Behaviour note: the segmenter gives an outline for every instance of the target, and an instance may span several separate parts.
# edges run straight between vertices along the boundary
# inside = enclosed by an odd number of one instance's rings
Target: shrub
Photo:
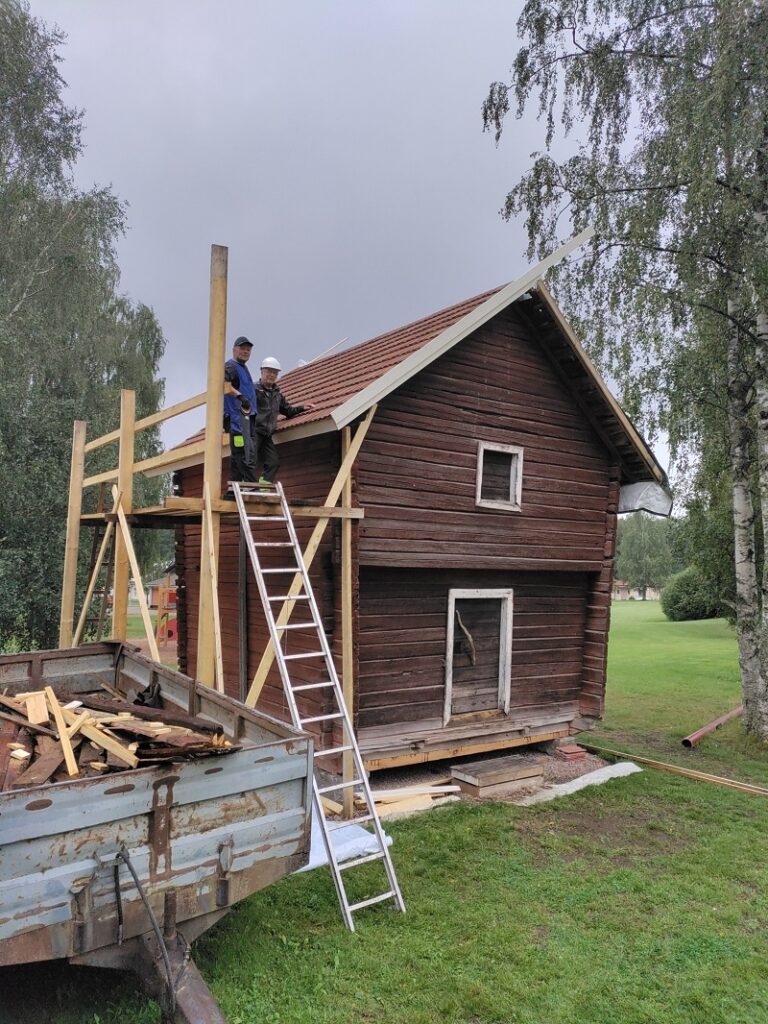
[[[661,595],[661,606],[666,617],[672,621],[685,621],[721,617],[722,610],[716,597],[705,579],[697,568],[692,566],[670,577]]]

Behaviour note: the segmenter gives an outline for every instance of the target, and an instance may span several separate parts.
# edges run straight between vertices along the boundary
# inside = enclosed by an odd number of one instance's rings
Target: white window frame
[[[509,714],[511,690],[513,597],[514,590],[510,589],[449,589],[446,645],[445,694],[443,724],[447,725],[451,718],[453,661],[455,610],[456,600],[497,598],[501,601],[499,675],[498,688],[498,706],[505,714]]]
[[[521,511],[522,478],[523,474],[523,447],[479,441],[477,455],[476,486],[475,506],[499,509],[510,511]],[[512,456],[512,467],[516,467],[516,473],[510,473],[509,499],[505,501],[486,499],[482,498],[482,490],[484,455],[485,451],[501,452]]]

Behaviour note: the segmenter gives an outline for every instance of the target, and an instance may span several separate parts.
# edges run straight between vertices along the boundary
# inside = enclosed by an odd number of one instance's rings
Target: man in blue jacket
[[[233,357],[225,362],[224,383],[224,429],[229,433],[230,449],[230,480],[256,482],[255,443],[256,395],[254,383],[246,364],[251,356],[253,345],[245,336],[239,336],[233,344]]]

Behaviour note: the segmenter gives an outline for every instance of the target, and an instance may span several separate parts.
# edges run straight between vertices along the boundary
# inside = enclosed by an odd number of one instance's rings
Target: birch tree
[[[667,430],[679,465],[690,470],[699,488],[705,486],[713,453],[725,452],[733,521],[736,618],[747,732],[768,741],[768,584],[760,556],[768,526],[768,162],[768,17],[764,0],[710,0],[670,3],[654,0],[528,0],[517,25],[522,42],[508,82],[493,82],[483,107],[484,124],[500,141],[507,117],[535,102],[543,125],[543,148],[505,199],[504,217],[525,216],[531,255],[539,255],[588,222],[597,229],[587,253],[560,271],[556,284],[561,301],[577,321],[598,363],[621,385],[623,402],[651,438],[660,427]]]

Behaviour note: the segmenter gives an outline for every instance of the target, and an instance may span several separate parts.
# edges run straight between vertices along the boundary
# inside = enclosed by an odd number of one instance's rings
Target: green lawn
[[[595,743],[712,773],[768,786],[768,759],[766,752],[744,738],[740,720],[735,720],[704,739],[695,750],[682,748],[681,738],[741,703],[735,631],[723,619],[672,623],[665,618],[658,602],[613,602],[605,718],[590,737]]]
[[[768,1021],[768,804],[765,799],[651,770],[537,808],[461,803],[390,825],[395,859],[409,911],[404,917],[384,910],[360,916],[356,935],[343,931],[329,875],[322,871],[287,879],[247,900],[196,946],[196,959],[232,1024],[593,1024],[757,1024]],[[706,741],[706,751],[688,754],[678,745],[680,736],[738,702],[734,639],[724,623],[666,624],[655,605],[630,604],[614,606],[608,711],[599,736],[615,745],[744,778],[767,779],[768,756],[742,743],[737,723]],[[132,983],[92,972],[51,969],[15,972],[12,985],[1,984],[0,1021],[18,1024],[156,1024],[157,1009],[132,995]],[[9,990],[30,1015],[2,1016]]]

